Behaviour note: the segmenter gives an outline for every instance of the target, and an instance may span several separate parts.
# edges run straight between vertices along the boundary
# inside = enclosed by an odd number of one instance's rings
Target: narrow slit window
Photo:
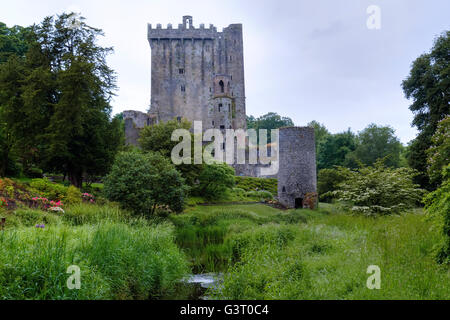
[[[186,90],[185,86],[183,85],[181,85],[181,92],[185,92]]]

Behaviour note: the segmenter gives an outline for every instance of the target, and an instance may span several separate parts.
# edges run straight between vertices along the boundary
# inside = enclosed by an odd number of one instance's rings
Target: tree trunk
[[[83,183],[82,173],[78,170],[70,170],[68,173],[70,183],[80,189],[82,188],[82,181]]]

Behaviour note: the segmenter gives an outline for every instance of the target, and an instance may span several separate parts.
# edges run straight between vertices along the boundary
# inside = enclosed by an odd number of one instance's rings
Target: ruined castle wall
[[[316,163],[315,144],[314,129],[307,127],[287,127],[279,129],[279,163],[280,163],[278,175],[278,200],[287,207],[291,208],[300,207],[303,199],[307,193],[313,192],[317,192]]]
[[[123,116],[125,124],[125,143],[131,145],[138,145],[139,134],[141,129],[148,125],[153,124],[151,117],[146,113],[138,111],[131,110],[123,111]]]

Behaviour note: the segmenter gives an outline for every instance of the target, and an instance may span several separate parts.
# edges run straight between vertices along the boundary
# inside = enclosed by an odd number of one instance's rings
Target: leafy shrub
[[[269,200],[273,199],[273,194],[268,191],[263,190],[259,191],[249,191],[245,192],[245,195],[250,198],[262,200]]]
[[[137,152],[121,152],[117,156],[110,173],[106,178],[104,184],[104,193],[107,198],[112,201],[119,202],[124,208],[132,211],[136,214],[149,215],[153,214],[158,206],[168,207],[172,211],[179,212],[183,210],[185,195],[188,189],[184,182],[184,180],[171,162],[160,154],[151,152],[144,154]]]
[[[203,168],[198,178],[199,183],[196,187],[195,193],[207,199],[219,199],[224,197],[227,190],[231,189],[235,184],[235,176],[234,169],[226,164],[222,163],[222,164],[215,163],[217,164],[205,165]]]
[[[76,187],[72,185],[68,187],[67,192],[65,199],[65,202],[70,205],[72,204],[76,204],[81,203],[82,199],[82,195],[80,190]]]
[[[39,192],[41,196],[43,196],[52,200],[61,200],[65,197],[68,188],[62,185],[56,183],[52,183],[48,178],[45,178],[41,179],[34,179],[30,182],[30,186],[34,189]]]
[[[246,177],[236,176],[235,178],[237,187],[241,188],[246,191],[252,191],[267,190],[273,195],[277,194],[277,179],[271,178],[266,178]]]
[[[428,165],[428,173],[432,182],[437,182],[442,181],[443,177],[442,176],[443,169],[450,161],[450,116],[448,116],[439,122],[435,133],[431,139],[432,145],[426,152],[428,157],[427,161]]]
[[[447,165],[444,169],[442,174],[443,182],[440,188],[428,194],[424,199],[427,213],[433,220],[437,229],[441,231],[442,237],[442,241],[437,244],[437,258],[440,263],[450,263],[450,165]]]
[[[27,177],[32,178],[41,178],[43,177],[43,173],[42,169],[35,167],[30,167],[32,168],[27,168],[24,173]]]
[[[354,171],[349,171],[349,177],[338,185],[338,190],[331,192],[331,195],[337,199],[342,205],[355,213],[360,213],[366,215],[382,215],[396,213],[406,209],[415,207],[419,202],[423,194],[423,190],[417,185],[413,183],[413,177],[417,174],[414,170],[407,168],[389,168],[384,166],[380,160],[374,166],[364,167]]]
[[[330,169],[322,169],[318,172],[317,185],[317,190],[321,201],[326,202],[331,202],[333,196],[329,192],[337,190],[339,184],[343,182],[349,175],[350,169],[342,167],[337,167]]]

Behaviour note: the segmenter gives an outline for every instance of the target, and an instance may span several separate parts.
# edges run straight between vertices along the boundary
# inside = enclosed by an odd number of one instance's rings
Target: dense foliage
[[[0,49],[9,52],[8,60],[0,64],[0,133],[1,141],[0,175],[6,175],[11,159],[19,158],[24,173],[33,171],[36,165],[45,170],[67,174],[72,184],[78,187],[82,186],[83,175],[103,175],[107,173],[119,145],[123,139],[118,119],[111,119],[110,99],[115,89],[115,74],[106,64],[106,56],[113,50],[96,45],[98,37],[103,35],[101,30],[89,26],[81,19],[77,28],[72,27],[73,14],[62,14],[56,18],[46,17],[41,24],[35,25],[27,32],[26,43]],[[16,28],[17,32],[6,35],[12,43],[21,33],[20,28]],[[16,48],[15,52],[11,53],[9,47]]]
[[[123,207],[132,211],[136,214],[148,216],[154,214],[157,207],[166,207],[173,211],[178,212],[182,211],[187,190],[184,180],[171,162],[166,158],[158,153],[149,152],[145,154],[137,152],[121,152],[117,156],[110,172],[105,179],[103,192],[109,200],[119,202]]]
[[[318,172],[317,183],[317,193],[318,191],[320,201],[331,202],[333,198],[331,191],[334,191],[338,189],[338,186],[348,178],[350,171],[350,169],[342,167],[336,167],[331,169],[322,169]]]
[[[444,167],[450,163],[450,116],[447,116],[445,119],[439,122],[437,129],[431,140],[432,145],[426,152],[428,157],[427,161],[428,165],[428,172],[431,182],[435,183],[442,180],[442,171]]]
[[[450,164],[443,169],[443,175],[442,173],[443,180],[442,185],[436,190],[430,193],[425,197],[424,201],[426,205],[426,209],[428,213],[433,219],[437,228],[442,235],[442,239],[440,243],[436,244],[438,261],[442,263],[450,263]]]
[[[416,207],[419,204],[424,191],[417,185],[413,183],[413,178],[416,174],[413,169],[405,168],[392,168],[384,166],[382,161],[378,161],[374,166],[363,167],[357,170],[349,170],[345,168],[336,169],[342,171],[346,178],[337,186],[337,190],[330,192],[332,196],[353,212],[368,215],[382,215],[396,213]]]
[[[233,168],[228,165],[224,163],[213,163],[215,164],[205,165],[203,168],[198,177],[199,181],[194,190],[195,194],[200,195],[206,199],[210,200],[213,199],[223,198],[227,190],[231,189],[235,184],[235,172]]]
[[[276,195],[278,191],[277,190],[277,179],[271,178],[244,177],[237,176],[235,177],[236,183],[236,187],[240,188],[246,191],[255,191],[264,190],[268,191],[274,195]]]
[[[349,156],[356,148],[356,141],[354,133],[349,130],[348,131],[341,133],[326,136],[319,145],[318,148],[317,161],[318,169],[331,168],[336,165],[343,166],[354,166]]]
[[[371,124],[358,134],[357,139],[357,145],[354,154],[355,158],[363,164],[369,166],[374,164],[379,159],[384,158],[384,164],[393,167],[399,167],[400,163],[400,157],[402,146],[395,134],[395,130],[388,126],[378,126],[374,124]]]
[[[172,150],[180,141],[171,141],[172,134],[175,130],[180,129],[189,130],[191,127],[191,123],[183,118],[181,121],[175,119],[165,122],[161,122],[154,125],[145,127],[141,130],[139,142],[142,150],[157,152],[170,159]],[[203,164],[194,164],[193,157],[193,148],[194,138],[191,133],[191,164],[186,164],[184,163],[176,166],[177,170],[181,173],[186,182],[189,186],[193,186],[197,180],[199,175],[203,168]]]
[[[434,40],[434,44],[429,53],[422,54],[413,63],[408,77],[402,84],[406,98],[411,99],[412,103],[410,109],[414,114],[413,124],[419,131],[417,138],[411,143],[408,161],[411,167],[415,169],[420,173],[416,178],[420,185],[429,189],[435,189],[441,182],[435,179],[431,182],[427,174],[427,158],[426,151],[432,143],[431,139],[437,129],[438,123],[443,119],[450,114],[450,100],[449,93],[450,71],[450,31],[446,31]]]
[[[279,128],[283,127],[294,126],[293,120],[288,117],[283,117],[274,112],[270,112],[257,118],[253,116],[247,116],[247,129],[253,129],[257,130],[264,129],[268,130],[267,135],[267,142],[271,144],[271,135],[270,130]],[[258,142],[259,140],[259,134],[258,136]]]

